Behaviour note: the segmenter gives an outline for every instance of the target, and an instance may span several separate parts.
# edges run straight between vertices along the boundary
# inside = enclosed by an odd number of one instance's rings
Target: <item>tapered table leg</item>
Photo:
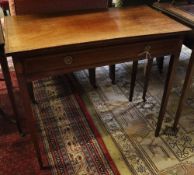
[[[21,66],[20,63],[14,62],[15,67],[17,75],[17,77],[21,93],[21,97],[22,97],[23,104],[25,111],[24,111],[26,116],[28,120],[27,119],[27,124],[29,131],[31,135],[32,141],[34,145],[38,160],[39,164],[41,168],[46,168],[43,165],[39,143],[38,135],[37,131],[36,120],[35,115],[34,117],[31,104],[30,93],[28,91],[28,84],[26,79],[23,75],[18,72],[22,71],[20,69]]]
[[[35,99],[33,88],[33,83],[31,82],[28,83],[28,88],[31,99],[34,104],[38,104],[37,103]]]
[[[153,62],[153,59],[149,59],[146,61],[148,61],[146,65],[145,74],[144,84],[143,95],[142,97],[145,103],[146,100],[146,95],[148,87],[150,75]]]
[[[13,88],[11,80],[11,78],[8,66],[7,59],[7,58],[2,56],[1,55],[0,60],[1,65],[4,78],[8,93],[8,95],[10,99],[10,103],[11,103],[15,118],[15,121],[19,132],[23,137],[24,135],[24,133],[23,133],[20,125],[18,111],[16,107],[15,96],[14,98]]]
[[[88,69],[89,73],[89,78],[91,85],[95,88],[97,88],[96,83],[96,72],[95,68],[92,68]]]
[[[138,64],[138,61],[133,61],[132,71],[131,76],[131,83],[130,88],[129,101],[132,101],[133,97],[134,90],[135,86],[136,77]]]
[[[115,65],[110,65],[109,68],[109,76],[112,81],[112,84],[115,84]]]
[[[173,126],[173,130],[177,130],[177,126],[181,115],[182,113],[183,106],[188,95],[189,89],[191,84],[192,78],[193,73],[194,75],[194,53],[192,50],[192,53],[188,66],[183,87],[180,99],[177,110],[175,117],[174,123]]]
[[[178,59],[179,61],[179,56],[180,52],[177,53],[179,54],[173,55],[171,56],[169,65],[168,72],[165,84],[164,92],[163,94],[161,106],[160,110],[157,124],[155,132],[155,135],[156,137],[159,136],[159,133],[161,129],[162,123],[164,118],[165,112],[167,105],[170,93],[172,86],[173,80],[175,76],[175,70],[176,72],[175,68],[177,67]]]
[[[161,74],[163,71],[164,60],[164,56],[162,57],[157,57],[156,60],[158,69]]]

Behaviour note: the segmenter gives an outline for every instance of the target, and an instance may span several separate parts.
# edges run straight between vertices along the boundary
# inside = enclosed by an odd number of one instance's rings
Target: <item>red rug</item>
[[[40,169],[36,158],[35,155],[33,144],[31,142],[29,134],[28,133],[26,137],[20,137],[17,130],[16,126],[0,116],[0,175],[51,175],[50,171],[46,170],[42,171]],[[0,106],[3,110],[9,117],[14,118],[12,109],[9,100],[6,89],[5,83],[2,81],[0,81]],[[19,91],[15,74],[13,71],[11,74],[14,88],[14,91],[19,111],[19,115],[22,127],[25,132],[27,131],[26,127],[25,126],[25,120],[23,110],[19,96]],[[1,75],[0,75],[1,78],[3,76]]]
[[[83,102],[80,97],[67,88],[64,89],[63,83],[61,83],[62,78],[57,78],[53,79],[49,78],[43,81],[38,81],[34,83],[36,99],[39,103],[34,109],[38,117],[40,131],[42,136],[41,139],[44,144],[44,148],[41,152],[46,152],[45,158],[51,167],[51,170],[40,170],[35,154],[33,146],[28,133],[26,137],[20,137],[14,124],[9,123],[4,119],[0,117],[0,126],[1,124],[0,133],[0,175],[37,175],[58,174],[73,175],[78,173],[87,174],[119,174],[95,126]],[[19,91],[17,87],[17,81],[13,72],[11,73],[14,86],[14,90],[19,111],[22,127],[27,134],[28,132],[25,126],[25,119],[23,110],[19,96]],[[5,112],[10,116],[12,115],[4,83],[0,82],[0,98],[1,100],[0,105]]]

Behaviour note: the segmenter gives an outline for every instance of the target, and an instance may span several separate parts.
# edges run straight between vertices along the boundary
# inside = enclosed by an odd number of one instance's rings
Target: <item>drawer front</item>
[[[175,51],[179,40],[162,40],[160,41],[154,41],[148,42],[123,45],[104,47],[93,49],[81,51],[71,52],[61,54],[49,55],[45,56],[28,58],[24,59],[24,69],[26,74],[31,74],[41,72],[54,71],[62,69],[64,70],[64,73],[71,72],[82,69],[89,68],[111,64],[119,63],[132,60],[141,58],[142,59],[146,57],[146,53],[150,53],[152,57],[156,56],[160,56],[163,54],[169,54]]]

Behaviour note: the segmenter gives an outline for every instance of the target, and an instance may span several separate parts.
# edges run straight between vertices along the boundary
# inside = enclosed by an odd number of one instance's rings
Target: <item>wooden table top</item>
[[[172,3],[154,3],[153,6],[158,9],[165,12],[165,13],[170,14],[178,19],[178,18],[182,21],[189,25],[189,26],[193,28],[194,26],[194,6],[193,4],[187,5],[179,5],[179,6],[171,4]]]
[[[29,52],[33,50],[39,50],[47,48],[65,47],[71,45],[81,46],[79,44],[96,43],[109,40],[114,42],[115,41],[123,39],[129,39],[137,37],[143,37],[153,35],[171,35],[180,32],[186,32],[191,29],[150,8],[146,6],[140,6],[138,7],[133,7],[120,9],[116,8],[109,9],[105,11],[78,14],[51,16],[11,16],[5,17],[5,35],[6,55],[12,55],[15,53]]]

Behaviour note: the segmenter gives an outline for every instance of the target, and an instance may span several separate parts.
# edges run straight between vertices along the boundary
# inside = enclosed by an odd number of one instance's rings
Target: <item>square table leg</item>
[[[157,124],[155,132],[155,136],[158,137],[159,135],[159,131],[160,133],[161,128],[165,113],[168,101],[172,86],[173,82],[173,80],[175,77],[177,64],[178,64],[180,52],[181,50],[181,45],[180,48],[177,48],[177,53],[173,55],[171,55],[168,71],[166,80],[165,84],[164,91],[162,99],[161,107],[160,110]]]
[[[153,62],[153,58],[151,58],[147,60],[147,63],[145,69],[144,84],[143,90],[143,94],[142,98],[145,103],[146,99],[146,95],[148,87],[150,75]]]
[[[34,94],[33,86],[33,82],[29,82],[28,84],[28,88],[31,100],[33,103],[33,104],[37,104]]]
[[[24,137],[24,132],[23,134],[19,121],[18,115],[18,111],[16,107],[15,96],[14,98],[13,88],[11,80],[11,78],[8,66],[7,58],[3,56],[0,56],[0,60],[2,71],[4,78],[8,93],[9,99],[10,99],[10,103],[11,103],[14,114],[15,119],[18,130],[22,137],[23,135]]]
[[[188,95],[189,89],[192,81],[192,77],[194,73],[194,52],[192,49],[192,52],[188,66],[183,87],[180,99],[174,121],[173,128],[174,131],[177,131],[177,127],[180,117],[182,113],[183,106]]]
[[[18,62],[14,60],[15,70],[16,68],[17,77],[21,93],[21,99],[22,97],[23,104],[25,111],[24,111],[27,118],[28,118],[27,123],[28,121],[27,125],[29,129],[29,131],[31,135],[32,142],[33,142],[36,153],[40,167],[41,168],[45,168],[43,165],[43,161],[41,155],[40,147],[39,143],[39,139],[37,131],[36,123],[36,119],[33,113],[31,101],[30,94],[28,87],[28,83],[25,76],[23,76],[21,68],[21,64]]]
[[[113,65],[109,65],[109,76],[112,81],[112,84],[115,84],[115,66],[116,68],[115,64]]]
[[[96,81],[96,68],[90,68],[89,70],[88,68],[89,74],[89,78],[91,85],[95,88],[97,88]]]
[[[164,60],[164,56],[162,57],[157,57],[156,60],[158,69],[161,74],[163,71]]]
[[[130,90],[129,99],[130,103],[133,99],[133,97],[135,85],[136,78],[138,65],[138,60],[134,60],[136,61],[133,61],[132,69],[131,78]]]

